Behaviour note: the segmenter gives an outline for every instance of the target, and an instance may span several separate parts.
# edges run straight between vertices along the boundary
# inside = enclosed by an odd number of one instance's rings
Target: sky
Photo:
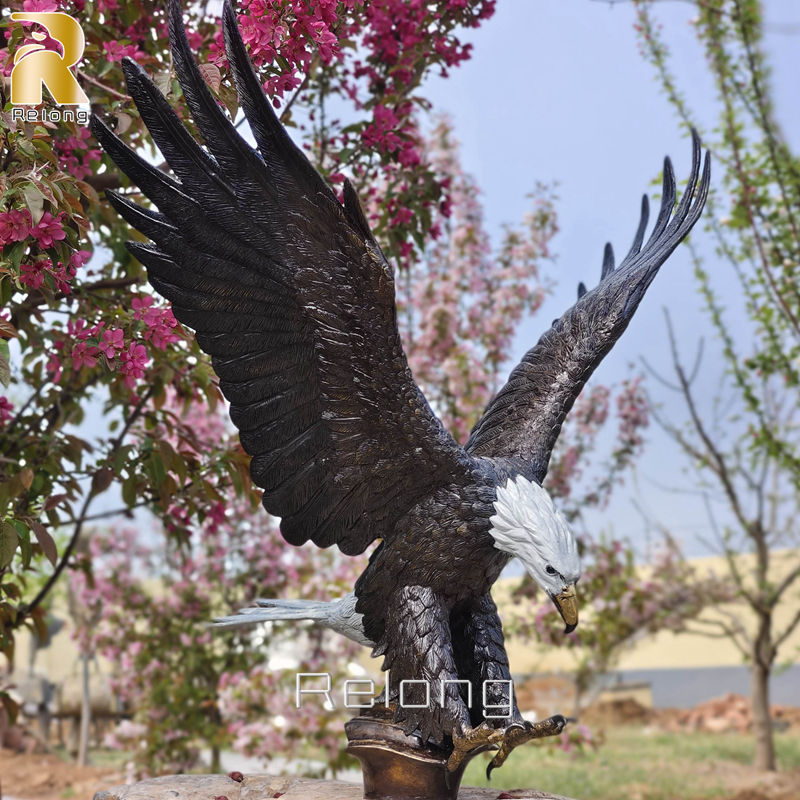
[[[537,180],[558,182],[560,232],[554,242],[555,263],[546,265],[543,273],[557,285],[538,315],[520,326],[515,340],[513,366],[550,323],[574,302],[577,283],[582,280],[590,287],[599,279],[603,245],[611,240],[619,260],[627,251],[637,224],[641,193],[648,192],[652,201],[664,155],[671,155],[679,182],[687,176],[691,162],[690,144],[650,67],[638,53],[632,4],[576,0],[500,0],[495,16],[463,38],[474,44],[473,58],[452,72],[447,79],[430,79],[424,89],[436,112],[446,112],[453,120],[464,167],[479,184],[489,229],[498,240],[502,224],[520,220],[528,207],[526,196]],[[641,372],[643,358],[659,372],[668,375],[671,363],[661,308],[670,309],[681,352],[691,364],[700,336],[706,339],[703,367],[697,388],[702,400],[711,400],[722,370],[712,331],[702,310],[688,253],[681,247],[662,268],[625,334],[594,375],[601,383],[618,382],[629,374],[630,365]],[[692,487],[692,476],[683,472],[686,462],[666,435],[651,425],[635,481],[621,488],[605,511],[586,515],[593,532],[627,536],[642,549],[646,539],[644,515],[669,527],[691,555],[709,552],[696,536],[708,534],[708,522],[701,497],[674,493],[669,487]],[[766,0],[766,47],[772,71],[778,118],[789,143],[800,150],[800,104],[796,101],[800,54],[800,5],[794,0]],[[693,5],[679,0],[663,0],[656,8],[670,46],[674,71],[701,124],[711,124],[715,107],[714,90],[692,28]],[[739,329],[744,318],[726,265],[707,264],[729,307],[729,320]],[[684,419],[681,401],[650,378],[647,389],[673,421]]]

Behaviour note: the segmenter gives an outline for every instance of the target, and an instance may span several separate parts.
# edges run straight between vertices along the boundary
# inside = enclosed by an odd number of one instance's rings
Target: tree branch
[[[725,639],[731,641],[735,648],[745,657],[749,657],[749,648],[743,647],[731,630],[726,628],[718,633],[714,633],[709,631],[703,630],[693,629],[690,622],[685,629],[685,633],[692,635],[701,636],[706,638]],[[698,623],[700,620],[693,620],[692,623]]]
[[[792,634],[800,624],[800,607],[796,612],[792,620],[784,631],[773,640],[773,652],[777,654],[778,649]]]
[[[31,603],[21,608],[15,624],[15,628],[38,607],[48,595],[70,560],[81,534],[84,525],[87,520],[88,509],[93,499],[97,496],[90,485],[87,492],[80,512],[76,520],[72,535],[63,555],[53,573],[36,595]],[[119,434],[111,443],[109,451],[112,452],[120,447],[125,437],[133,424],[139,417],[154,391],[151,386],[140,399],[128,418]],[[100,473],[98,468],[94,474]]]
[[[679,359],[676,342],[669,313],[665,310],[669,341],[673,360],[673,364],[690,417],[694,428],[706,448],[707,453],[716,466],[715,473],[720,481],[737,519],[745,531],[749,532],[752,526],[744,511],[726,461],[722,453],[718,449],[708,433],[699,415],[691,388]]]
[[[96,86],[111,95],[119,99],[126,101],[132,101],[132,96],[120,92],[101,82],[81,69],[77,69],[77,75],[89,83]]]
[[[774,592],[775,601],[777,601],[792,585],[800,576],[800,564],[797,565],[781,582],[776,588]]]

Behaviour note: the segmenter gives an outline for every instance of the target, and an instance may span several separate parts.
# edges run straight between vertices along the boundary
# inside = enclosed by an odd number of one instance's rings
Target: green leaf
[[[27,247],[26,241],[20,241],[11,246],[7,253],[7,257],[9,261],[15,268],[19,268],[23,256]],[[4,303],[7,302],[7,298],[4,298]]]
[[[0,568],[6,567],[10,564],[19,543],[19,536],[15,528],[11,523],[6,521],[0,525]]]
[[[21,596],[21,591],[20,587],[16,583],[7,583],[2,584],[0,588],[7,596],[13,599],[19,599]]]
[[[124,467],[125,467],[132,453],[136,449],[131,445],[125,445],[120,447],[114,452],[113,459],[113,470],[119,475]]]
[[[40,191],[32,184],[28,183],[25,187],[22,192],[26,204],[31,215],[33,226],[37,225],[41,221],[44,211],[44,197]]]
[[[130,507],[134,506],[137,501],[137,481],[135,476],[131,476],[123,481],[121,493],[124,502]]]
[[[162,439],[157,442],[157,446],[160,452],[161,457],[163,461],[164,468],[168,471],[175,469],[177,461],[179,457],[168,441]]]
[[[15,290],[14,283],[10,276],[2,275],[0,278],[0,305],[6,306],[11,298]],[[18,267],[19,262],[19,261],[13,266]],[[13,262],[9,255],[9,260]],[[7,281],[3,279],[7,277]]]
[[[8,342],[4,339],[0,339],[0,382],[5,388],[9,385],[11,377],[10,368],[10,355]]]
[[[161,485],[164,481],[166,477],[166,473],[163,461],[159,454],[153,453],[150,460],[150,464],[155,486]]]

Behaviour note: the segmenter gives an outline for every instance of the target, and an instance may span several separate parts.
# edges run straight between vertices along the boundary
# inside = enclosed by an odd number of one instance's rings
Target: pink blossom
[[[311,26],[316,43],[323,63],[329,63],[332,59],[336,47],[338,42],[336,35],[330,30],[324,21],[319,20],[312,23]]]
[[[70,318],[67,322],[67,333],[72,337],[80,340],[84,340],[88,338],[92,335],[92,330],[88,325],[86,319],[78,317],[80,318]]]
[[[50,247],[57,241],[65,239],[66,233],[63,229],[61,222],[64,212],[59,212],[55,219],[51,213],[46,211],[37,226],[33,228],[31,232],[38,241],[42,247]]]
[[[120,371],[125,377],[125,384],[130,388],[134,388],[136,380],[144,377],[146,364],[147,366],[149,359],[145,346],[134,342],[130,344],[127,350],[120,353]]]
[[[0,213],[0,245],[4,245],[16,241],[23,241],[30,234],[31,219],[29,211],[25,209],[20,210],[16,209],[12,209],[11,211]]]
[[[52,379],[54,383],[58,383],[62,375],[63,367],[60,360],[56,354],[51,354],[48,360],[46,367],[47,371],[52,374]]]
[[[81,249],[74,252],[70,258],[70,265],[76,269],[83,267],[91,257],[91,251]]]
[[[95,366],[97,361],[97,356],[99,351],[97,347],[88,345],[86,342],[80,341],[74,345],[71,355],[74,369],[79,370],[84,366],[91,367]]]
[[[20,265],[21,274],[20,275],[20,282],[34,290],[39,288],[43,285],[45,276],[50,271],[51,263],[49,260],[44,260],[41,259],[33,261],[25,260]]]
[[[164,350],[169,344],[179,340],[179,336],[174,331],[178,324],[171,310],[172,309],[150,309],[143,314],[143,320],[148,327],[143,335],[143,339],[151,341],[154,346],[159,349]]]
[[[79,180],[85,179],[88,175],[92,174],[93,168],[92,162],[99,160],[101,156],[101,151],[91,145],[93,141],[88,128],[81,128],[77,133],[64,137],[55,137],[53,141],[53,148],[58,157],[61,168]]]
[[[170,308],[159,308],[154,306],[154,299],[149,294],[133,297],[132,304],[134,318],[143,322],[146,328],[143,334],[144,339],[151,342],[158,349],[164,350],[171,343],[177,341],[181,338],[174,330],[179,326]]]
[[[116,62],[122,61],[123,58],[128,57],[135,60],[140,59],[146,54],[134,44],[123,45],[117,40],[103,42],[103,48],[106,52],[106,56],[109,61]]]
[[[134,319],[142,319],[146,310],[152,306],[154,302],[154,298],[150,295],[138,295],[132,298],[131,304],[134,311]]]
[[[113,359],[117,352],[123,349],[124,345],[124,332],[120,329],[109,329],[102,332],[102,339],[99,345],[100,352],[103,352],[108,359]]]
[[[23,10],[27,12],[47,12],[58,11],[58,3],[53,0],[24,0],[23,5]]]
[[[58,261],[58,268],[52,271],[52,273],[56,289],[66,295],[71,294],[71,280],[75,277],[76,271],[75,267],[70,264],[65,265]]]
[[[406,208],[400,208],[391,220],[391,224],[394,226],[399,225],[408,225],[413,219],[413,215],[410,209]]]
[[[12,418],[13,404],[9,402],[6,396],[0,396],[0,424],[4,424]]]
[[[396,131],[400,126],[400,120],[395,110],[379,103],[373,110],[373,122],[365,127],[362,133],[362,139],[367,147],[374,147],[385,152],[390,152],[399,148],[404,143]]]

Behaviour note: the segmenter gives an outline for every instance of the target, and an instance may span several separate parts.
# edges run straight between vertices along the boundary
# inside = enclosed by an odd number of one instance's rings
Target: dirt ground
[[[0,749],[0,788],[3,800],[10,798],[37,800],[90,800],[96,791],[123,783],[125,778],[118,770],[92,766],[82,767],[65,762],[54,754],[15,753],[6,749]]]
[[[725,773],[721,775],[723,785],[737,787],[731,789],[731,796],[725,800],[800,800],[800,771],[786,772],[767,774],[761,773],[750,766],[726,761],[724,764],[709,764],[706,768],[710,772]]]

